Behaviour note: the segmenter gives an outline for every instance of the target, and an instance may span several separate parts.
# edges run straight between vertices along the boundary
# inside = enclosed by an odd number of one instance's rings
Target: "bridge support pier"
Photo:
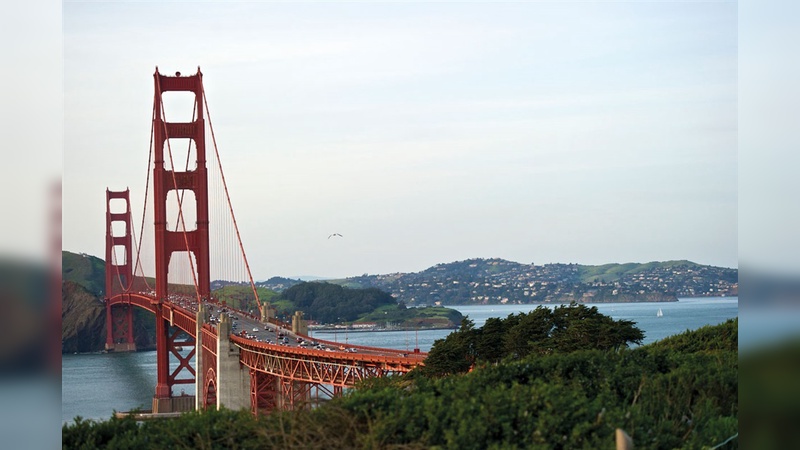
[[[157,383],[156,385],[152,411],[157,414],[160,413],[173,412],[172,407],[171,388],[168,383],[169,358],[168,339],[169,324],[164,316],[163,309],[163,303],[156,303],[156,343],[157,349],[156,353],[157,367]]]
[[[206,321],[206,306],[200,302],[196,316],[195,349],[195,410],[204,410],[203,393],[205,385],[204,360],[206,356],[203,350],[203,326]]]
[[[296,334],[308,335],[308,328],[307,321],[303,319],[303,315],[302,311],[296,311],[292,318],[292,332]]]
[[[268,302],[266,302],[260,306],[260,312],[261,322],[268,323],[272,319],[276,318],[276,309]]]
[[[132,352],[136,351],[136,347],[133,334],[133,321],[132,306],[126,305],[118,305],[115,307],[106,306],[106,317],[107,337],[105,345],[105,350],[111,352]]]
[[[239,348],[230,342],[231,322],[227,315],[222,314],[218,325],[216,385],[217,389],[216,397],[217,401],[217,408],[224,407],[231,410],[246,409],[251,409],[251,377],[248,369],[240,363]]]

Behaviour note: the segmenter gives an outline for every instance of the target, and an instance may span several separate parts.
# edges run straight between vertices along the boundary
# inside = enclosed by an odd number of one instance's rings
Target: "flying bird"
[[[334,233],[330,235],[329,234],[328,239],[330,239],[332,237],[336,236],[340,237],[344,237],[340,234],[338,233]]]

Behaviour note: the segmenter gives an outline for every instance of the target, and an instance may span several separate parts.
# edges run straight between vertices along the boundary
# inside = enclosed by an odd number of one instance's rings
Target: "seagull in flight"
[[[340,234],[338,233],[334,233],[330,235],[329,234],[328,239],[330,239],[332,237],[336,236],[340,237],[344,237]]]

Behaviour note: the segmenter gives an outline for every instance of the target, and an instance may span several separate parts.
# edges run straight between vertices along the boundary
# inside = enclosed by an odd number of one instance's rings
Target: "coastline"
[[[379,327],[381,328],[361,329],[328,328],[324,328],[308,329],[312,334],[321,333],[329,334],[350,333],[386,332],[407,331],[418,331],[441,330],[455,330],[459,327],[421,327],[417,328],[399,327],[393,327],[389,328],[385,327]]]

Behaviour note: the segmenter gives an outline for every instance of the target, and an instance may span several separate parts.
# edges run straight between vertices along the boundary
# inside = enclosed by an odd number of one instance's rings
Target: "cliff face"
[[[105,341],[105,309],[101,301],[81,285],[71,281],[63,281],[62,286],[62,352],[89,352],[103,350]]]
[[[95,352],[104,350],[106,337],[105,308],[101,300],[82,286],[72,281],[63,281],[62,286],[62,353],[74,353]],[[138,350],[147,350],[155,348],[155,322],[153,314],[134,307],[134,339]]]

